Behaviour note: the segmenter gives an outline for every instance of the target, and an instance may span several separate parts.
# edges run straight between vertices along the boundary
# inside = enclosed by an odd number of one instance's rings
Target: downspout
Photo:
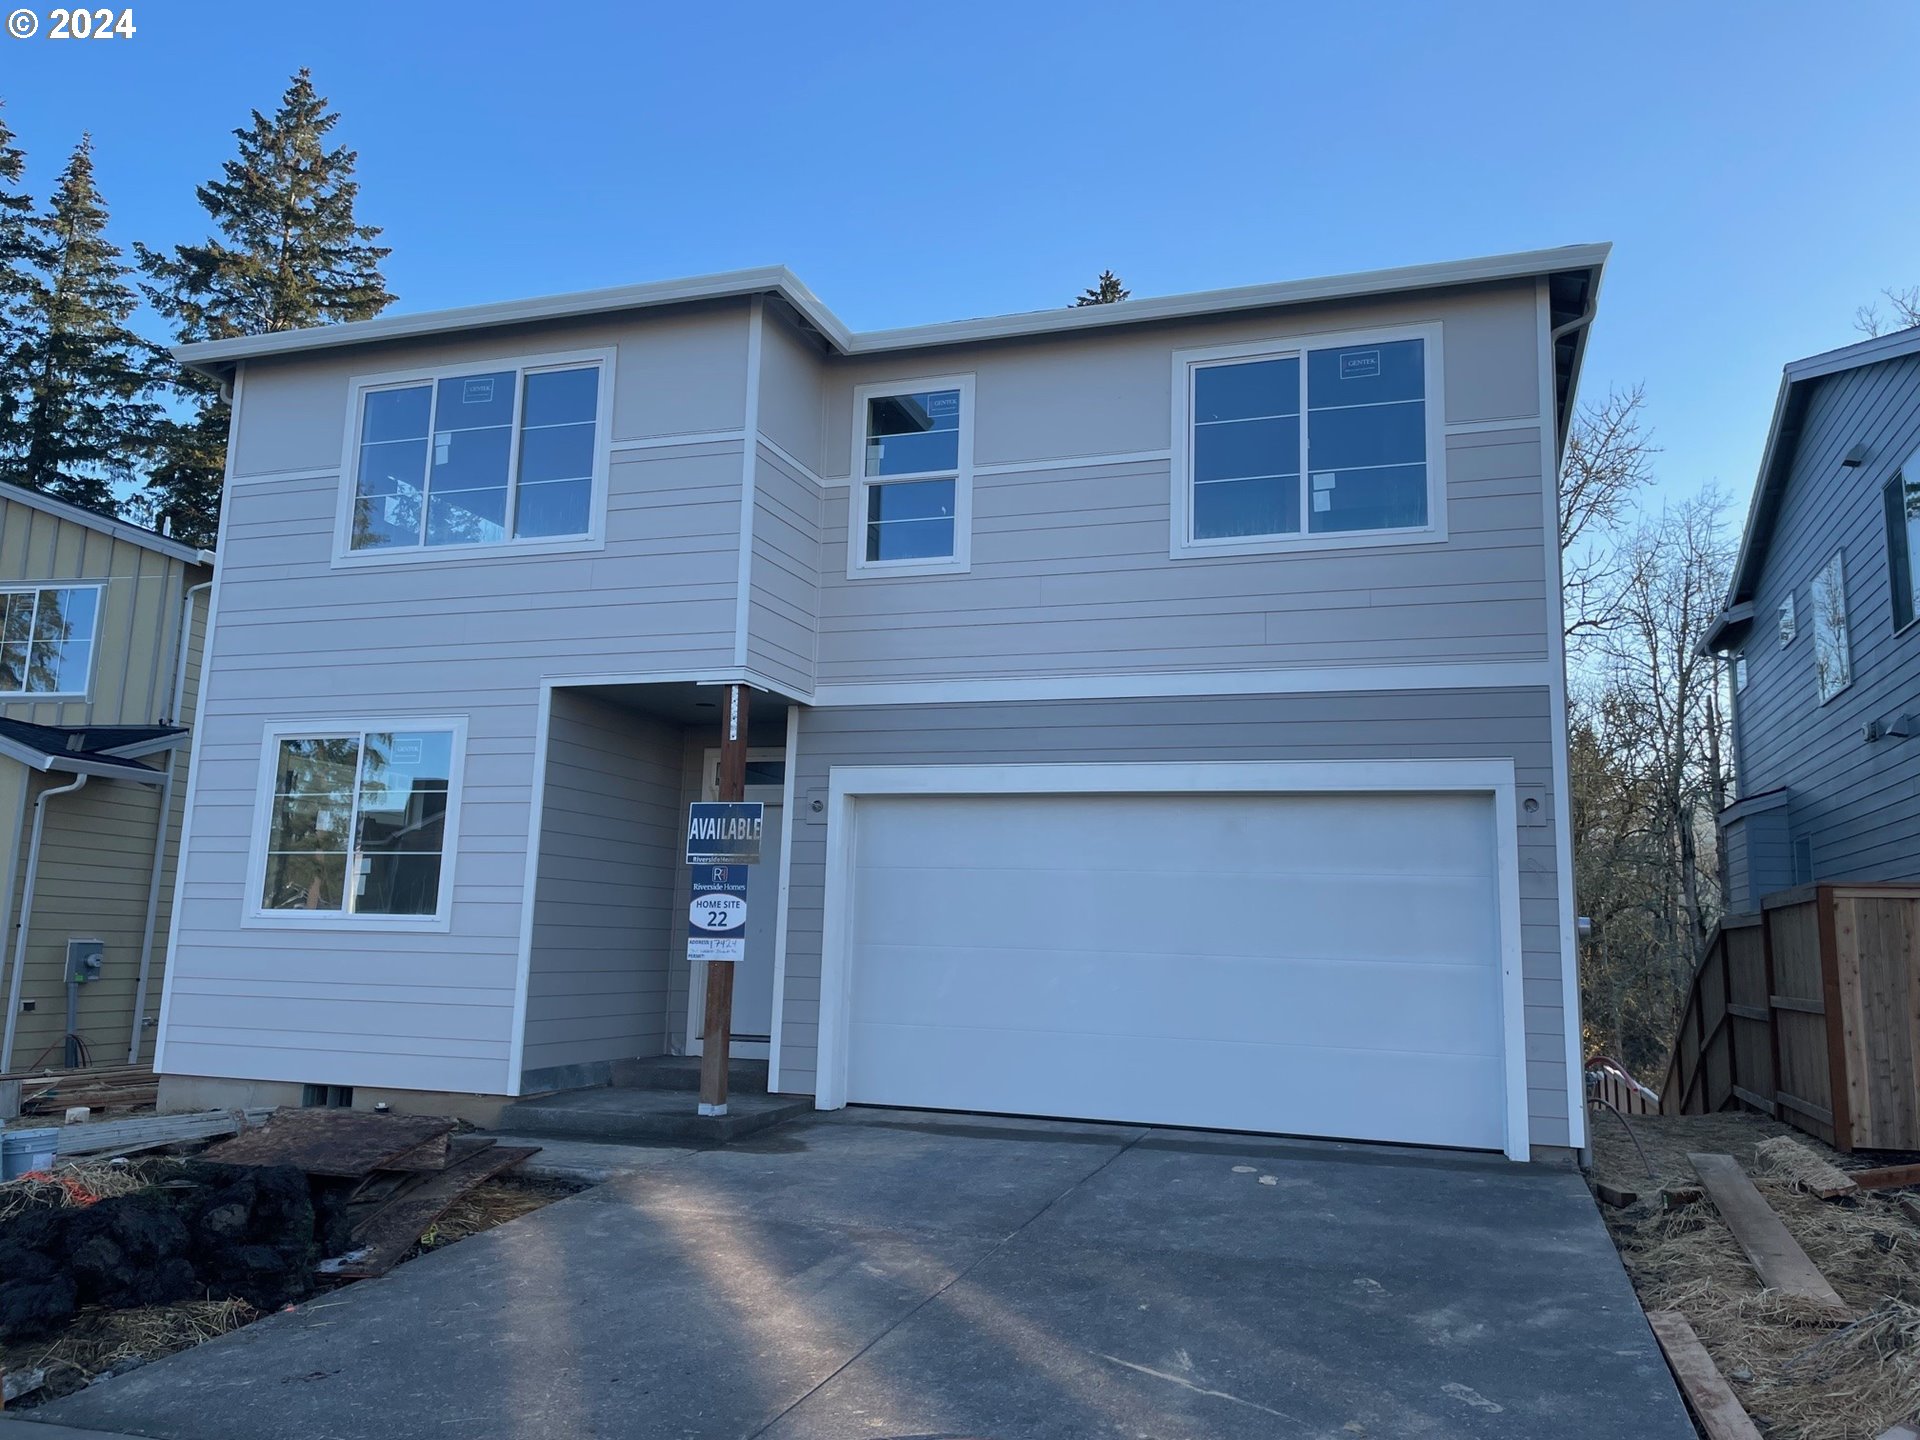
[[[42,791],[34,803],[34,819],[15,939],[13,967],[3,1039],[0,1043],[0,1074],[11,1068],[27,947],[46,813],[46,802],[52,798],[76,792],[86,786],[90,777],[82,774],[69,784]]]
[[[169,752],[166,775],[161,788],[139,960],[137,984],[132,1016],[128,1056],[128,1064],[138,1063],[142,1046],[144,1013],[150,986],[152,953],[157,929],[157,914],[171,821],[171,804],[178,761],[178,752]],[[177,659],[174,692],[168,718],[176,724],[182,710],[196,596],[211,587],[211,580],[191,587],[184,594],[176,651]]]

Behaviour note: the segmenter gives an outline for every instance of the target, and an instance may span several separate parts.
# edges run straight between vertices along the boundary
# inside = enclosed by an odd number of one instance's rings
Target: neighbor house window
[[[966,569],[970,545],[971,376],[860,388],[856,395],[858,442],[852,487],[849,572],[920,573]]]
[[[289,920],[379,916],[416,923],[446,917],[463,727],[457,722],[417,723],[304,731],[273,730],[266,737],[272,771],[265,792],[257,848],[257,917]]]
[[[4,614],[0,618],[0,700],[10,696],[84,695],[87,691],[100,603],[100,586],[85,586],[8,588],[0,592],[4,599]]]
[[[605,359],[477,369],[367,384],[358,388],[351,505],[345,549],[359,553],[579,539],[592,535],[604,435],[600,433],[607,380]]]
[[[1885,487],[1884,494],[1889,574],[1894,630],[1900,630],[1911,624],[1920,610],[1920,576],[1913,564],[1915,552],[1920,550],[1920,455],[1916,455]]]
[[[1810,597],[1813,615],[1816,680],[1822,704],[1850,685],[1850,648],[1842,556],[1837,552],[1813,578]]]
[[[1176,475],[1184,475],[1184,497],[1176,497],[1176,549],[1264,548],[1271,543],[1318,544],[1374,535],[1439,529],[1438,399],[1433,378],[1434,335],[1402,333],[1364,340],[1184,353],[1180,360],[1185,423]]]

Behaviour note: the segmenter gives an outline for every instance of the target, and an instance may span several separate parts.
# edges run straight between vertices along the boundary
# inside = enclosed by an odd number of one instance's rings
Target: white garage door
[[[1484,795],[1117,795],[862,798],[856,806],[847,1095],[854,1102],[1072,1117],[1501,1149],[1504,1133],[1497,890],[1492,801]]]

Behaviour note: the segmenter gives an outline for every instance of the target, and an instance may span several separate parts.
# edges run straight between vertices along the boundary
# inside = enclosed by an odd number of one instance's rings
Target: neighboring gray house
[[[187,346],[181,359],[232,388],[235,410],[210,653],[158,1057],[166,1105],[297,1099],[304,1084],[435,1106],[603,1081],[621,1058],[698,1051],[701,974],[686,961],[685,805],[713,792],[718,683],[753,686],[750,792],[771,808],[736,995],[734,1050],[768,1055],[774,1090],[847,1102],[1051,1115],[1529,1151],[1583,1145],[1554,479],[1606,249],[1595,246],[856,335],[781,268]]]
[[[1740,797],[1721,816],[1731,910],[1751,910],[1767,894],[1811,881],[1920,881],[1920,732],[1920,532],[1920,328],[1887,335],[1787,365],[1726,605],[1706,643],[1732,660],[1735,769]]]

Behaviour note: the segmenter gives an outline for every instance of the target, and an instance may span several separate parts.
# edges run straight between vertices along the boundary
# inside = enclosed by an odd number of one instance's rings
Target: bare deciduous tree
[[[1881,294],[1881,300],[1858,308],[1855,313],[1855,328],[1870,337],[1920,325],[1920,287],[1909,287],[1902,289],[1884,289]]]
[[[1581,407],[1570,428],[1562,464],[1559,516],[1566,632],[1569,648],[1577,651],[1615,625],[1622,584],[1628,576],[1623,564],[1622,529],[1634,513],[1639,494],[1652,479],[1652,459],[1658,452],[1643,421],[1644,391],[1639,386],[1610,392],[1603,401]]]
[[[1582,973],[1590,1042],[1657,1076],[1672,1037],[1673,1018],[1699,951],[1722,907],[1715,818],[1728,799],[1722,663],[1701,646],[1723,603],[1731,561],[1723,496],[1712,490],[1641,523],[1606,559],[1614,574],[1609,625],[1595,632],[1575,678],[1570,709],[1570,776],[1579,905],[1594,923]]]

